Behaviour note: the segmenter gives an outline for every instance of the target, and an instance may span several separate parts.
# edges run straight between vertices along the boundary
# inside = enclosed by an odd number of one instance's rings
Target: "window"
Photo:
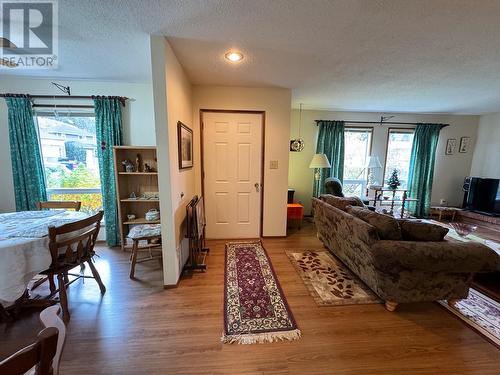
[[[76,114],[63,116],[52,113],[38,113],[36,117],[47,188],[47,195],[49,200],[77,200],[82,202],[82,211],[92,214],[102,209],[102,199],[100,187],[99,168],[97,154],[95,119],[93,115],[85,114]]]
[[[398,176],[401,183],[400,188],[405,189],[407,188],[408,176],[410,163],[412,144],[413,146],[414,130],[412,129],[389,129],[388,141],[384,177],[384,181],[385,183],[390,176],[395,168],[398,172]]]
[[[362,196],[365,192],[367,177],[367,171],[365,167],[366,161],[371,151],[372,128],[346,128],[344,132],[345,140],[344,171],[343,191],[345,195],[351,195]]]

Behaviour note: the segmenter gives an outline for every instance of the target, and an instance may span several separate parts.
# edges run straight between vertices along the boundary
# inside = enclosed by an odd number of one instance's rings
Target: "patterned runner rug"
[[[225,264],[224,332],[221,339],[223,343],[230,343],[249,344],[271,342],[281,340],[295,340],[300,338],[301,333],[297,326],[283,293],[266,252],[261,243],[257,242],[231,242],[226,244]]]
[[[342,305],[383,303],[379,298],[340,261],[335,258],[326,250],[308,250],[300,252],[286,251],[287,255],[302,279],[308,290],[316,303],[321,306]]]
[[[446,301],[439,301],[439,303],[458,317],[471,327],[484,336],[490,341],[500,348],[500,303],[497,302],[489,298],[476,290],[471,288],[467,299],[460,300],[452,307],[448,305]]]

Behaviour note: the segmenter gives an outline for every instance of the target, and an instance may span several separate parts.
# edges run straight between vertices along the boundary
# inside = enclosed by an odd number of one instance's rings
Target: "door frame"
[[[200,145],[201,177],[201,186],[202,196],[205,196],[205,188],[204,184],[205,180],[204,163],[204,126],[203,117],[204,113],[228,113],[251,114],[256,114],[261,115],[262,120],[261,143],[261,176],[260,199],[260,222],[259,237],[263,238],[263,226],[264,204],[265,174],[265,126],[266,112],[257,110],[234,110],[212,109],[200,109],[199,113],[200,129]]]

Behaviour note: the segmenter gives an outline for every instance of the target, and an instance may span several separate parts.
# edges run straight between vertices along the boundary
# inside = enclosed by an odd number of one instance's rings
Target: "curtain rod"
[[[386,124],[391,125],[418,125],[422,123],[410,122],[401,122],[381,121],[354,121],[342,120],[346,123],[357,124],[378,124],[382,125]],[[435,124],[440,126],[443,128],[449,126],[449,124]],[[324,120],[314,120],[317,126],[320,121],[326,121]]]
[[[94,105],[65,105],[45,104],[33,104],[32,107],[35,108],[46,108],[63,109],[61,110],[75,108],[82,109],[86,108],[90,109],[94,109]]]
[[[118,99],[124,107],[125,106],[125,102],[130,99],[128,97],[116,96],[104,96],[94,95],[90,96],[64,95],[41,95],[19,94],[6,93],[4,94],[0,94],[0,97],[21,97],[35,99],[59,99],[63,100],[68,99],[89,99],[87,100],[103,98],[112,99]]]

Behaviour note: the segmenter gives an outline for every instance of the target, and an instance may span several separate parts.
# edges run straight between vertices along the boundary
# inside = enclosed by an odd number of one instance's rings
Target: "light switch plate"
[[[278,160],[271,160],[270,163],[270,169],[278,169]]]

